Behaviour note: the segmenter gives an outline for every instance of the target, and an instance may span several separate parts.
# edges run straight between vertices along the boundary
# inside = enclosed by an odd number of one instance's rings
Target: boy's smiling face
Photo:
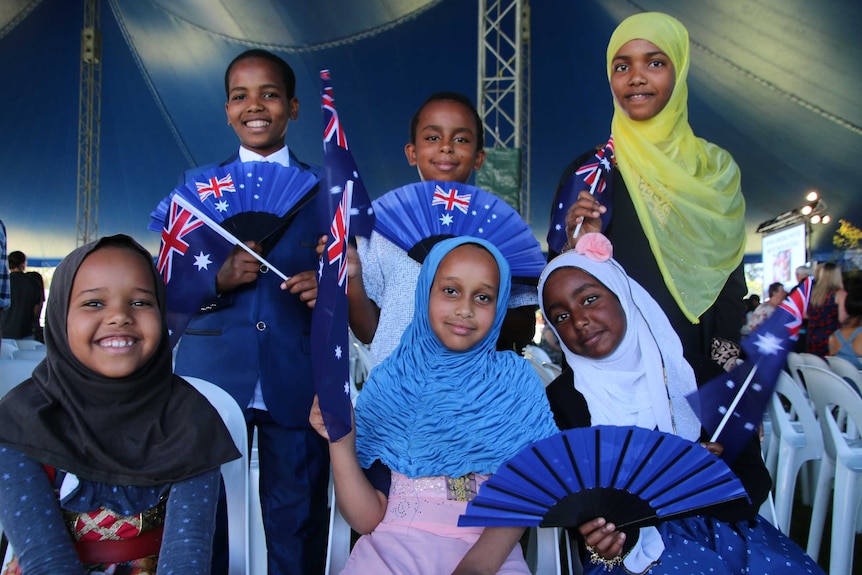
[[[477,149],[477,132],[482,126],[477,126],[471,111],[459,102],[448,100],[440,100],[427,103],[420,113],[416,129],[416,141],[405,145],[405,152],[410,166],[417,166],[422,181],[436,180],[466,183],[473,171],[480,168],[485,158],[485,151]]]
[[[299,102],[295,97],[288,97],[282,76],[274,63],[262,58],[251,57],[236,62],[231,69],[229,75],[228,100],[225,106],[228,123],[234,129],[243,147],[265,156],[272,154],[284,147],[286,134],[289,120],[298,120]]]

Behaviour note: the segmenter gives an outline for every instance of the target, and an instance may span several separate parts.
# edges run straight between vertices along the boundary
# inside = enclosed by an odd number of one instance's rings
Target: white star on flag
[[[755,345],[762,354],[774,355],[783,349],[781,340],[777,336],[770,332],[763,334],[759,334],[755,343]]]
[[[735,386],[735,384],[732,379],[728,379],[725,384],[729,389],[733,389]]]
[[[342,349],[338,344],[335,348],[335,355],[337,359],[341,359],[342,355]]]
[[[227,210],[229,206],[227,201],[223,200],[221,200],[215,204],[215,208],[220,212],[223,212]]]
[[[440,218],[441,224],[447,226],[451,225],[453,222],[453,217],[448,213],[444,213]]]
[[[346,381],[344,385],[343,390],[344,394],[349,396],[350,394],[350,385],[349,381]]]
[[[208,269],[208,265],[213,262],[209,259],[209,254],[205,254],[201,251],[198,255],[195,256],[195,261],[193,265],[197,267],[199,271]]]
[[[344,187],[337,185],[330,187],[330,193],[334,195],[337,194],[341,194]]]

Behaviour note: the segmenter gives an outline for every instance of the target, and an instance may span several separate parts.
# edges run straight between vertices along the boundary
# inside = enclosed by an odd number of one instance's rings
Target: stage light
[[[831,220],[830,216],[828,215],[824,215],[821,220],[821,223],[826,224],[828,224]]]
[[[807,201],[812,202],[816,201],[819,197],[817,192],[816,191],[812,191],[807,194],[806,199]]]
[[[811,214],[813,210],[812,206],[808,205],[802,207],[801,210],[800,210],[802,214],[807,216],[807,215]]]
[[[817,224],[821,223],[821,217],[822,216],[814,214],[810,219],[811,223],[813,224]]]

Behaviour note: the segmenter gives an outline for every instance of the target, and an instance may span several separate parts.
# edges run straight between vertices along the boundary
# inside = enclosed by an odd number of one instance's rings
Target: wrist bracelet
[[[588,545],[586,545],[586,549],[589,553],[589,559],[592,564],[602,566],[604,571],[611,571],[622,564],[623,562],[622,556],[618,556],[608,559],[601,556],[595,549]]]

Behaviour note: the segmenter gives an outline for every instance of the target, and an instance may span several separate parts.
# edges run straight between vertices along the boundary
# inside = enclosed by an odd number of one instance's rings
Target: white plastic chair
[[[862,371],[858,370],[855,365],[843,358],[835,356],[827,356],[825,359],[828,364],[830,370],[842,377],[850,381],[851,385],[856,388],[857,393],[862,393]]]
[[[45,346],[41,348],[36,348],[30,349],[18,348],[12,352],[12,359],[17,360],[35,360],[42,361],[46,356],[46,351]]]
[[[14,340],[19,350],[24,350],[45,349],[45,344],[39,342],[34,339],[17,339],[19,340]]]
[[[259,455],[257,443],[257,433],[255,429],[251,450],[249,466],[249,485],[250,489],[249,504],[249,552],[250,575],[266,575],[268,570],[267,559],[267,547],[261,507],[259,486],[260,478]]]
[[[840,408],[855,425],[855,429],[862,429],[862,398],[847,381],[830,371],[808,366],[803,374],[810,380],[812,399],[817,407],[817,412],[823,432],[827,454],[821,469],[826,468],[825,462],[831,460],[834,471],[832,521],[829,573],[835,575],[851,572],[855,541],[856,521],[862,494],[862,443],[855,432],[853,437],[848,438],[837,422],[835,412]],[[829,491],[828,485],[823,489],[817,489],[807,552],[816,559],[819,552]]]
[[[557,528],[532,528],[530,534],[527,551],[525,557],[530,570],[533,575],[561,575],[562,571],[559,547],[561,536],[565,537],[564,530]],[[350,555],[352,531],[350,527],[339,510],[333,486],[330,484],[330,526],[328,540],[325,570],[326,575],[341,573]],[[576,575],[581,573],[579,563],[574,566],[577,570],[573,570],[571,564],[568,573]],[[567,553],[570,558],[572,553]]]
[[[776,517],[779,529],[787,535],[789,531],[796,481],[800,469],[805,462],[821,459],[823,451],[823,438],[813,410],[802,390],[785,372],[780,372],[778,378],[775,391],[767,407],[772,422],[773,444],[767,452],[767,467],[773,476]],[[782,398],[789,404],[789,409],[785,408]]]
[[[206,397],[218,412],[229,431],[234,442],[241,454],[240,458],[222,465],[221,472],[225,487],[228,515],[229,575],[247,575],[250,571],[249,500],[249,474],[248,431],[243,411],[230,394],[214,384],[196,377],[181,376]]]
[[[0,398],[15,386],[31,377],[33,370],[41,362],[31,359],[0,359]]]
[[[547,353],[539,347],[534,345],[526,345],[523,351],[523,357],[529,361],[537,372],[545,386],[549,385],[562,371],[561,367],[553,363]]]
[[[5,338],[0,339],[0,359],[11,359],[14,351],[18,349],[16,340]]]

